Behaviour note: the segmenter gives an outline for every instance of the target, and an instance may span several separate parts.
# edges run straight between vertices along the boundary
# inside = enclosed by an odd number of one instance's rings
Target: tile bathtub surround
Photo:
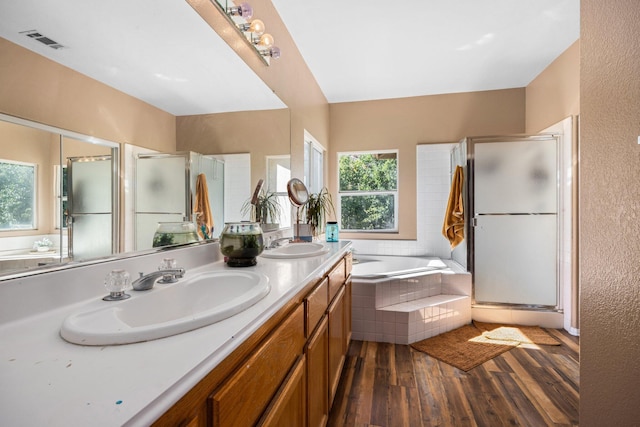
[[[352,281],[352,319],[353,339],[380,342],[387,342],[399,344],[408,344],[443,333],[469,323],[471,319],[471,303],[470,299],[471,281],[469,273],[434,273],[406,278],[393,278],[372,283]]]

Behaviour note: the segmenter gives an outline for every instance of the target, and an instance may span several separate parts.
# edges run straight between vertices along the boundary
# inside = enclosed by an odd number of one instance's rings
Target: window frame
[[[400,192],[399,187],[400,168],[399,153],[399,149],[381,149],[379,150],[361,150],[337,152],[336,174],[337,176],[337,202],[336,211],[340,226],[341,232],[354,233],[364,233],[395,234],[399,233],[399,196]],[[341,186],[340,183],[341,179],[340,172],[340,160],[342,156],[355,155],[378,154],[387,154],[390,153],[395,154],[396,162],[396,190],[362,191],[355,190],[343,191],[340,190]],[[342,200],[343,196],[370,196],[372,195],[392,195],[394,200],[393,219],[393,227],[382,229],[346,229],[342,223]]]
[[[31,204],[32,212],[31,225],[27,227],[0,228],[0,232],[11,232],[33,230],[38,230],[38,181],[39,165],[35,163],[5,159],[0,159],[0,164],[11,164],[24,166],[32,168],[33,178],[33,188]]]
[[[324,178],[325,156],[326,150],[306,129],[304,132],[304,172],[303,181],[310,194],[318,194],[324,187]]]

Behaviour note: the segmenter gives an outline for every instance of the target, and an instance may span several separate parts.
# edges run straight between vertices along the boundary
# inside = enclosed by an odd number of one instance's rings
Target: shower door
[[[118,238],[117,215],[112,214],[117,211],[117,200],[114,179],[112,156],[77,157],[69,158],[67,162],[68,176],[68,220],[67,218],[69,256],[75,260],[79,260],[109,255],[118,251]]]
[[[175,222],[191,220],[191,199],[189,195],[191,163],[189,153],[176,153],[174,154],[139,154],[136,163],[135,208],[135,250],[150,249],[153,244],[153,237],[159,222]]]
[[[474,284],[474,300],[476,304],[502,304],[554,308],[558,306],[558,176],[557,157],[558,141],[555,136],[545,136],[492,139],[486,138],[470,138],[471,163],[472,167],[470,187],[472,198],[472,269]]]

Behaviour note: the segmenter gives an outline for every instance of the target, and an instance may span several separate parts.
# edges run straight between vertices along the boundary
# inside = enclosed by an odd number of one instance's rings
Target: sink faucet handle
[[[105,278],[104,284],[106,288],[110,293],[102,299],[106,301],[117,301],[126,299],[130,297],[130,295],[123,292],[130,287],[131,283],[129,273],[125,270],[112,270]]]
[[[158,268],[158,270],[164,270],[175,269],[177,265],[176,260],[172,258],[164,258]]]
[[[171,258],[164,258],[158,268],[159,271],[175,270],[177,264],[175,259]],[[166,272],[168,273],[163,274],[161,279],[157,282],[162,283],[175,283],[177,280],[175,274]]]

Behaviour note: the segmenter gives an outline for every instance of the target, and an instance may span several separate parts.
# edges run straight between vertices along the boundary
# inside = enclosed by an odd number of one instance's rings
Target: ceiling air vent
[[[51,48],[56,49],[60,49],[66,47],[59,43],[43,35],[36,30],[30,30],[21,32],[19,33],[25,35],[28,37],[38,41],[43,44]]]

